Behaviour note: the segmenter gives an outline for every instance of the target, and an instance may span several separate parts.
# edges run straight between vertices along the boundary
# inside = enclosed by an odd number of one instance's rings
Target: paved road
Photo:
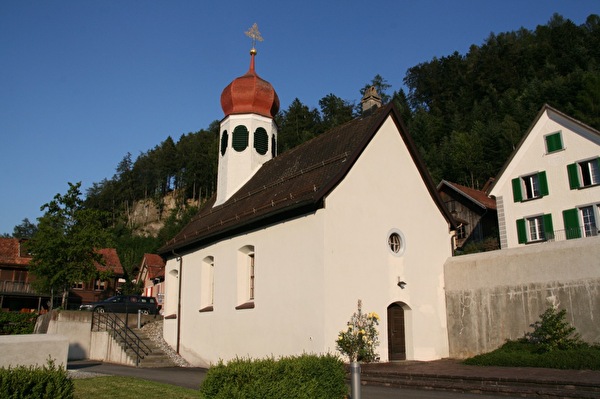
[[[201,368],[139,368],[114,364],[90,361],[75,361],[68,364],[68,370],[73,374],[95,373],[109,375],[115,375],[139,378],[194,389],[198,389],[206,374],[206,370]],[[362,386],[361,391],[361,399],[393,399],[397,398],[414,399],[464,398],[469,399],[498,399],[499,396],[472,394],[445,391],[419,390],[391,387],[374,386]],[[501,398],[512,399],[508,395]]]

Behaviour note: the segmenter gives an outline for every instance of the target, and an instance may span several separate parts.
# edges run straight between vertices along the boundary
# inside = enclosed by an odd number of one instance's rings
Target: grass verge
[[[465,364],[473,365],[486,366],[523,367],[535,367],[565,369],[578,369],[600,370],[600,346],[594,345],[581,344],[569,349],[540,352],[539,347],[534,344],[518,341],[508,341],[496,350],[488,353],[475,356],[464,361]]]
[[[74,399],[100,398],[123,399],[133,399],[137,398],[152,399],[196,399],[200,398],[200,394],[198,390],[191,389],[129,377],[113,376],[97,377],[73,380],[75,388]]]

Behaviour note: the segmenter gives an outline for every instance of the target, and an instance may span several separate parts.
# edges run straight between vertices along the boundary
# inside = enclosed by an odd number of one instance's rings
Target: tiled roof
[[[148,278],[152,279],[162,277],[164,277],[165,271],[165,263],[162,257],[156,254],[145,254],[140,271],[146,266],[148,270]]]
[[[20,250],[20,246],[22,242],[18,239],[14,238],[0,238],[0,265],[23,266],[28,266],[31,258],[27,256],[21,256]]]
[[[112,271],[115,275],[119,276],[124,274],[124,271],[117,253],[116,249],[112,248],[101,249],[96,251],[103,256],[104,262],[104,266],[96,262],[96,267],[98,271]]]
[[[296,216],[321,208],[324,197],[343,179],[388,116],[392,117],[434,200],[450,225],[454,226],[453,221],[443,204],[411,138],[402,124],[398,111],[392,104],[375,111],[368,116],[356,119],[333,129],[265,163],[243,187],[224,203],[213,208],[214,198],[207,203],[183,230],[158,251],[161,255],[166,256],[172,252],[183,251],[206,245],[232,234],[238,233]]]
[[[456,183],[450,182],[444,180],[438,185],[438,189],[443,185],[445,185],[467,198],[476,204],[480,206],[485,209],[489,209],[496,210],[496,203],[495,199],[491,198],[483,191],[470,188]]]

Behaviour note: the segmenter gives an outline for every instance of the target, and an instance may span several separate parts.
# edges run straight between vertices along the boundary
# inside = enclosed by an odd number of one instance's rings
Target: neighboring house
[[[0,238],[0,309],[7,311],[19,311],[24,309],[31,310],[40,310],[47,306],[48,296],[39,296],[33,289],[31,285],[33,277],[29,272],[29,264],[31,257],[24,248],[24,244],[25,240],[13,238]]]
[[[600,198],[600,132],[572,118],[545,104],[541,110],[532,125],[500,172],[489,193],[496,198],[498,211],[501,247],[508,248],[551,240],[564,240],[598,235],[598,229]]]
[[[204,366],[239,356],[251,358],[335,351],[339,331],[344,330],[360,299],[366,312],[374,311],[381,316],[379,353],[382,361],[403,359],[428,360],[448,357],[448,349],[443,264],[452,253],[453,220],[440,198],[412,140],[401,121],[398,110],[392,105],[377,109],[321,135],[276,157],[277,127],[273,119],[279,108],[279,100],[271,85],[256,75],[252,50],[250,70],[245,75],[236,79],[222,92],[221,103],[226,118],[221,121],[217,193],[182,231],[158,251],[167,261],[164,339],[192,364]]]
[[[89,281],[81,281],[74,284],[69,294],[69,308],[78,308],[79,304],[96,302],[117,294],[120,286],[119,280],[124,276],[124,271],[115,248],[105,248],[97,251],[102,255],[103,263],[96,263],[96,268],[98,273],[96,277]]]
[[[499,248],[498,237],[498,223],[495,199],[489,197],[484,190],[478,190],[444,180],[442,180],[437,187],[440,197],[455,220],[457,227],[455,239],[455,245],[458,251],[464,250],[465,246],[469,244],[473,244],[486,245],[482,250],[491,250]]]
[[[165,269],[165,263],[162,257],[156,254],[144,254],[139,270],[136,281],[143,283],[143,295],[148,296],[155,297],[159,305],[164,306],[164,291]]]

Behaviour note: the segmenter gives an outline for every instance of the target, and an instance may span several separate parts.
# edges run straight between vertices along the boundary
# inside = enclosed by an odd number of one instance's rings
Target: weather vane
[[[262,42],[264,40],[263,39],[258,29],[257,23],[254,23],[251,28],[247,31],[246,30],[245,34],[252,39],[252,50],[255,51],[255,47],[256,41]]]

